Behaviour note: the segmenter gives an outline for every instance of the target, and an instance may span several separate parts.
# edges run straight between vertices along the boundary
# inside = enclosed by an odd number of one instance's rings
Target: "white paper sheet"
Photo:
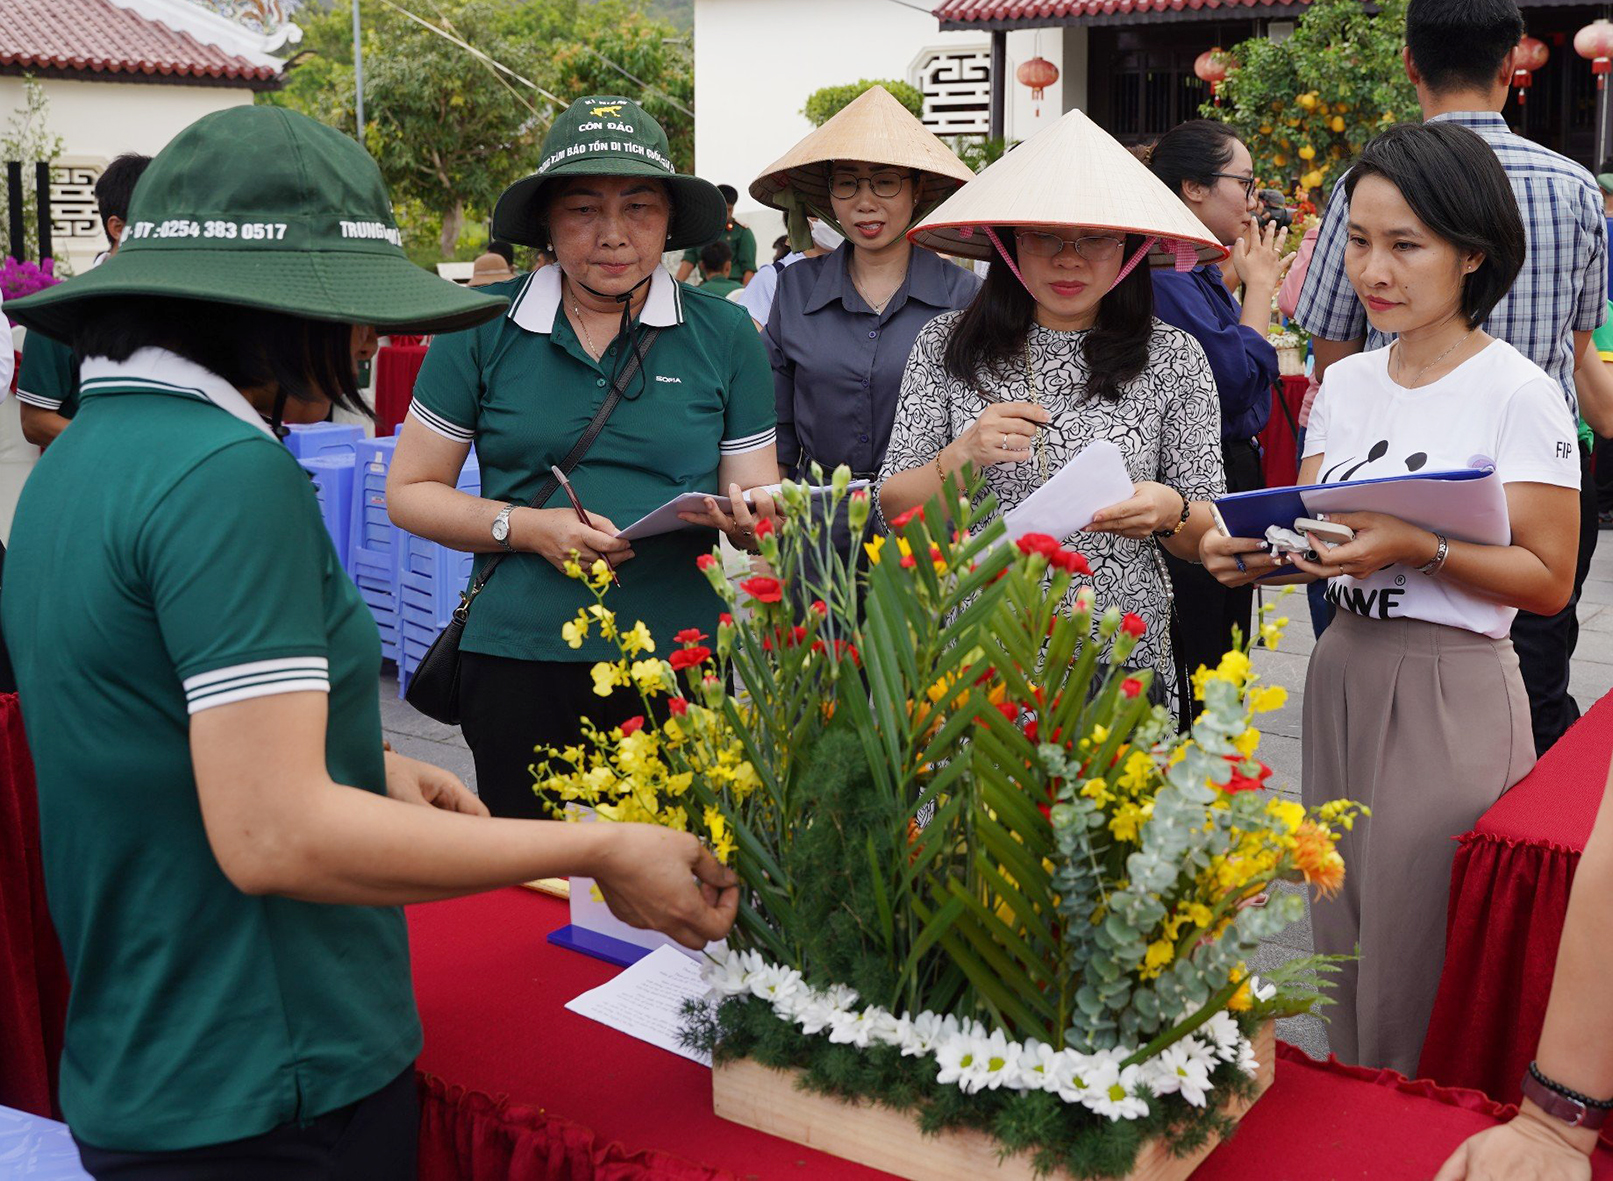
[[[732,512],[729,496],[712,493],[684,493],[664,504],[620,531],[616,536],[623,539],[635,540],[693,527],[679,518],[681,512],[705,512],[704,502],[708,495],[715,501],[719,509],[725,513]],[[776,497],[782,490],[781,484],[771,484],[746,492],[746,505],[752,506],[751,493],[762,489]],[[829,486],[814,486],[808,490],[814,498],[826,497],[830,492]],[[848,492],[868,488],[869,482],[865,480],[855,480],[848,485]]]
[[[1099,510],[1129,499],[1134,494],[1134,485],[1126,469],[1122,453],[1117,445],[1107,440],[1099,440],[1088,445],[1020,504],[1005,514],[1005,523],[1010,540],[1028,533],[1044,533],[1062,541],[1083,530]]]
[[[625,1034],[710,1067],[710,1056],[689,1050],[678,1042],[683,1021],[681,1010],[687,1000],[703,998],[707,992],[698,963],[670,947],[658,947],[605,984],[585,992],[564,1007]]]

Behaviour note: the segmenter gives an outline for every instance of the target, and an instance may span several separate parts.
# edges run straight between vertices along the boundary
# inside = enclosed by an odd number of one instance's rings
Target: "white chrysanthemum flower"
[[[995,1030],[986,1038],[977,1040],[979,1055],[976,1064],[979,1072],[980,1082],[976,1089],[994,1090],[1006,1084],[1012,1086],[1017,1082],[1019,1071],[1020,1048],[1017,1043],[1009,1042],[1001,1030]]]
[[[1149,1110],[1148,1102],[1142,1095],[1144,1084],[1140,1067],[1135,1065],[1122,1069],[1113,1058],[1105,1058],[1094,1073],[1097,1077],[1081,1101],[1088,1109],[1113,1121],[1138,1119],[1147,1115]]]
[[[972,1073],[976,1071],[976,1060],[979,1050],[977,1039],[953,1032],[944,1036],[934,1050],[938,1066],[937,1083],[957,1085],[967,1093],[972,1093],[977,1088],[970,1085]]]
[[[1242,1036],[1236,1021],[1229,1012],[1223,1010],[1213,1015],[1201,1028],[1202,1033],[1213,1043],[1217,1055],[1222,1061],[1231,1062],[1237,1059]]]
[[[1059,1060],[1059,1053],[1050,1046],[1035,1039],[1030,1039],[1020,1049],[1018,1078],[1013,1085],[1019,1090],[1056,1091],[1055,1076],[1055,1067]]]
[[[1254,1051],[1252,1043],[1247,1040],[1242,1040],[1238,1049],[1237,1066],[1247,1077],[1254,1078],[1259,1068],[1259,1063]]]
[[[795,1020],[805,1034],[812,1035],[832,1026],[837,1018],[850,1012],[858,1000],[856,991],[844,985],[835,985],[824,991],[809,990],[804,1000],[795,1004],[796,1011]]]
[[[949,1032],[942,1017],[932,1012],[926,1011],[909,1020],[905,1013],[903,1019],[908,1022],[908,1034],[900,1044],[903,1056],[921,1056],[937,1052],[940,1045],[951,1036],[956,1036],[956,1022]]]
[[[707,961],[702,965],[701,976],[714,998],[738,995],[749,991],[749,979],[753,969],[752,958],[753,953],[735,951],[725,945],[708,954]]]
[[[1155,1095],[1179,1094],[1189,1103],[1197,1107],[1203,1107],[1210,1088],[1209,1068],[1201,1055],[1195,1055],[1191,1048],[1180,1042],[1165,1049],[1144,1065],[1142,1073],[1146,1084]]]
[[[869,1007],[864,1009],[835,1013],[830,1024],[829,1040],[836,1044],[849,1044],[864,1049],[874,1040],[873,1035],[880,1018],[889,1015],[877,1007]]]
[[[868,1028],[867,1045],[901,1045],[904,1038],[907,1019],[905,1014],[899,1018],[883,1008],[873,1007],[866,1011]]]
[[[1268,983],[1263,984],[1257,974],[1249,977],[1250,994],[1256,1002],[1267,1002],[1276,996],[1278,986]]]
[[[752,973],[748,981],[749,990],[755,996],[772,1004],[777,1012],[783,1007],[787,1009],[788,1005],[784,1003],[793,994],[804,991],[806,987],[803,977],[798,970],[765,963],[758,971]]]
[[[1101,1055],[1090,1055],[1068,1048],[1055,1054],[1045,1087],[1067,1103],[1085,1102],[1088,1093],[1100,1078],[1100,1069],[1105,1065],[1113,1067],[1114,1063]]]

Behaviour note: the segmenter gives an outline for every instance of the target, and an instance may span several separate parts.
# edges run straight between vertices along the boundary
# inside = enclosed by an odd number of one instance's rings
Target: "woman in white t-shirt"
[[[1487,336],[1480,325],[1514,280],[1526,252],[1526,238],[1514,195],[1494,153],[1476,134],[1445,123],[1396,126],[1370,143],[1344,184],[1350,207],[1345,269],[1375,329],[1399,337],[1392,346],[1333,363],[1312,409],[1299,483],[1326,483],[1492,465],[1504,486],[1513,539],[1509,545],[1470,544],[1380,513],[1340,513],[1330,518],[1355,530],[1355,540],[1331,549],[1312,537],[1319,560],[1271,558],[1255,540],[1207,534],[1200,551],[1207,568],[1228,585],[1246,582],[1291,563],[1295,582],[1327,577],[1336,616],[1312,654],[1304,698],[1303,797],[1308,805],[1343,795],[1372,808],[1340,845],[1348,868],[1341,898],[1312,910],[1317,952],[1361,955],[1340,974],[1328,1030],[1331,1048],[1342,1060],[1414,1074],[1439,981],[1453,843],[1535,760],[1527,700],[1508,632],[1517,609],[1551,615],[1569,601],[1576,553],[1579,475],[1575,429],[1560,386],[1506,342]]]

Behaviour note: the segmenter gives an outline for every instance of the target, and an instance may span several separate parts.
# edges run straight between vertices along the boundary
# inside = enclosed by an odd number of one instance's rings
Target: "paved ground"
[[[1262,678],[1286,686],[1289,696],[1285,708],[1262,719],[1261,757],[1275,770],[1270,785],[1297,796],[1300,774],[1300,742],[1304,676],[1313,643],[1304,597],[1297,592],[1282,599],[1277,612],[1292,619],[1279,649],[1258,652],[1254,661]],[[1571,687],[1583,710],[1613,687],[1613,534],[1608,534],[1594,561],[1579,607],[1581,634],[1572,672]],[[474,766],[458,731],[426,719],[398,699],[396,681],[384,676],[380,685],[382,719],[385,732],[395,749],[451,769],[474,788]],[[1251,967],[1257,973],[1312,951],[1309,916],[1263,947]],[[1326,1055],[1326,1027],[1317,1017],[1306,1016],[1279,1023],[1279,1035],[1317,1057]]]

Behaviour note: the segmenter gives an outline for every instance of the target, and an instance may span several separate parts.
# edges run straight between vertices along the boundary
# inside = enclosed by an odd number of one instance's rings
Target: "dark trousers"
[[[1613,441],[1597,435],[1594,451],[1594,485],[1596,490],[1595,507],[1599,512],[1613,512]]]
[[[1175,654],[1179,676],[1190,676],[1201,664],[1214,669],[1231,646],[1234,627],[1240,629],[1246,640],[1250,632],[1254,587],[1229,588],[1222,585],[1201,566],[1165,553],[1165,560],[1170,573],[1179,625],[1175,638]],[[1264,486],[1259,451],[1250,440],[1224,440],[1222,446],[1228,492],[1250,491]]]
[[[1582,477],[1578,555],[1572,596],[1566,608],[1547,617],[1520,611],[1510,630],[1529,700],[1533,733],[1537,755],[1543,755],[1579,717],[1581,712],[1569,689],[1571,659],[1578,640],[1577,603],[1594,554],[1598,536],[1596,479],[1589,449],[1580,444]]]
[[[97,1181],[413,1181],[417,1173],[419,1105],[412,1065],[384,1088],[361,1100],[303,1123],[289,1122],[260,1135],[220,1144],[171,1152],[124,1152],[95,1148],[75,1138],[84,1169]]]
[[[562,748],[582,741],[581,721],[585,716],[605,731],[645,711],[636,690],[620,686],[607,698],[593,693],[592,661],[531,661],[461,652],[461,731],[474,757],[478,794],[494,816],[553,819],[554,815],[534,792],[535,778],[530,768],[538,761],[536,746]]]

